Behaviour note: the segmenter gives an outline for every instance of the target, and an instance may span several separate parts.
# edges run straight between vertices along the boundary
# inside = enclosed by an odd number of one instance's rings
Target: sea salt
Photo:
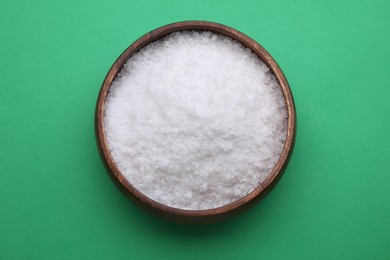
[[[106,99],[104,118],[104,127],[109,150],[118,168],[128,181],[139,191],[153,200],[172,207],[195,210],[216,208],[238,200],[252,191],[265,180],[279,159],[287,135],[287,114],[283,95],[277,82],[267,66],[253,53],[235,40],[221,35],[209,32],[186,31],[173,33],[154,43],[147,45],[129,59],[113,82]]]

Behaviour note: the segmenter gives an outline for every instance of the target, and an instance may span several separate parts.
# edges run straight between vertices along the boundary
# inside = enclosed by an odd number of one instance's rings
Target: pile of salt
[[[120,171],[133,186],[149,198],[166,205],[183,209],[209,209],[223,206],[243,197],[264,181],[280,157],[287,134],[287,115],[285,101],[280,87],[268,68],[256,55],[236,41],[221,35],[208,32],[187,31],[173,33],[158,41],[146,46],[128,60],[112,84],[105,103],[104,126],[107,142],[111,155]]]

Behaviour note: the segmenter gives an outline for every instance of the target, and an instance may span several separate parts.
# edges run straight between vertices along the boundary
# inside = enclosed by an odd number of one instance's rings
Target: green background
[[[389,163],[390,105],[390,1],[270,1],[85,1],[10,1],[0,0],[0,200],[0,259],[132,259],[390,259],[390,167]],[[120,193],[106,174],[97,152],[93,128],[95,102],[102,82],[111,65],[124,49],[142,35],[155,28],[172,22],[193,19],[215,21],[240,30],[263,45],[279,63],[289,82],[295,98],[298,120],[298,132],[294,154],[285,175],[270,195],[253,209],[226,222],[208,226],[183,226],[159,219],[137,208]]]

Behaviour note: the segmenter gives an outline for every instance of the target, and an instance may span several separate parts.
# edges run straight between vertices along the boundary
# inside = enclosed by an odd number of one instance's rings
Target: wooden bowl
[[[140,38],[126,49],[115,62],[109,71],[102,85],[97,101],[95,117],[95,131],[98,148],[101,158],[110,176],[114,182],[123,193],[136,204],[166,219],[178,222],[199,224],[216,222],[232,216],[254,205],[268,194],[278,181],[282,175],[287,165],[292,153],[295,139],[296,127],[296,113],[293,98],[288,83],[281,70],[275,61],[266,50],[253,40],[239,31],[223,25],[215,23],[203,21],[186,21],[171,24],[158,28],[148,33]],[[145,46],[173,32],[186,30],[209,31],[230,37],[236,40],[253,51],[270,69],[275,76],[283,92],[288,116],[287,137],[280,157],[272,171],[262,184],[246,196],[230,204],[217,208],[205,210],[186,210],[170,207],[157,202],[149,198],[137,190],[124,176],[118,168],[110,153],[106,140],[103,121],[105,100],[110,87],[113,81],[124,64],[131,56]]]

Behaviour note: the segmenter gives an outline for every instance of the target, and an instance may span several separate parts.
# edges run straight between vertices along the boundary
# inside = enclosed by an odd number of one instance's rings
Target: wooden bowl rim
[[[266,50],[256,42],[244,34],[234,29],[224,25],[212,22],[204,21],[184,21],[170,24],[160,27],[144,35],[128,47],[119,57],[112,66],[104,80],[98,96],[95,114],[95,133],[99,152],[109,174],[112,179],[117,185],[119,189],[135,203],[148,209],[167,219],[180,222],[193,223],[205,223],[214,222],[236,214],[242,210],[254,204],[268,193],[276,183],[284,172],[292,153],[295,140],[296,130],[296,115],[293,97],[287,81],[283,73],[276,62]],[[189,210],[171,207],[160,203],[149,198],[135,188],[122,174],[116,165],[112,157],[107,144],[104,129],[104,120],[103,122],[105,100],[111,84],[126,61],[135,53],[148,44],[160,39],[173,32],[186,30],[209,31],[227,36],[239,42],[250,49],[267,65],[275,76],[282,90],[286,105],[288,118],[287,127],[287,137],[280,157],[270,174],[260,185],[247,195],[240,199],[224,206],[216,208],[203,210]]]

